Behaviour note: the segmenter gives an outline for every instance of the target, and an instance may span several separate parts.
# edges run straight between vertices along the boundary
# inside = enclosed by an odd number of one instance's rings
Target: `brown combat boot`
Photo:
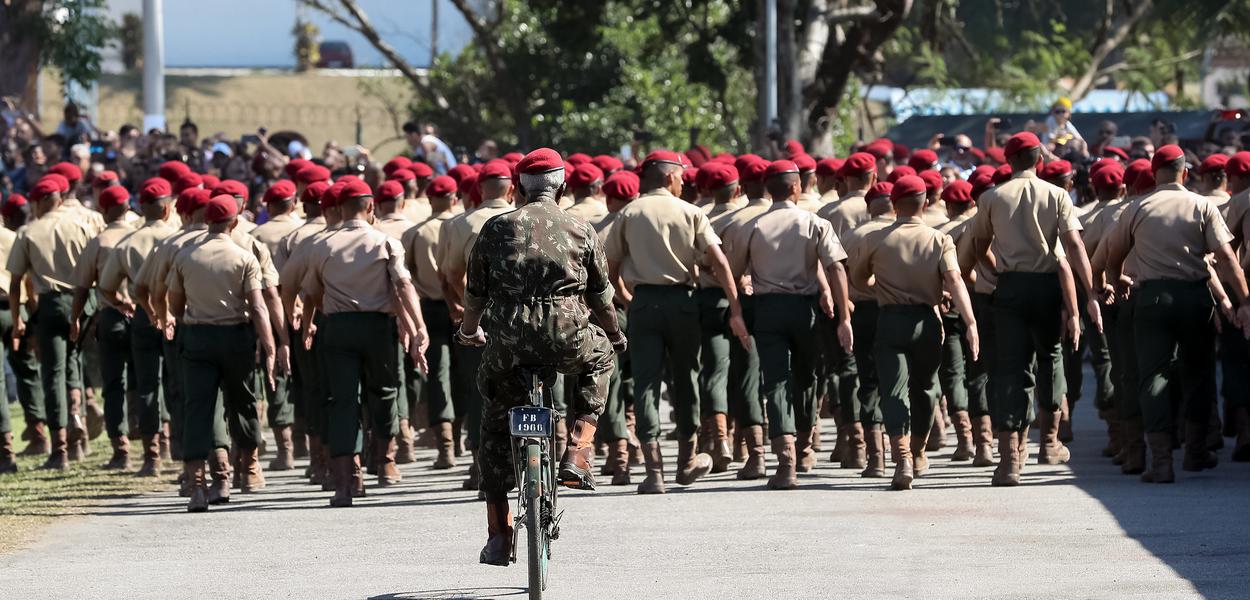
[[[558,474],[560,484],[571,489],[594,490],[595,484],[592,460],[594,436],[597,428],[597,419],[592,416],[580,416],[573,422],[573,426],[568,435],[565,453],[563,454]]]
[[[813,440],[817,435],[815,428],[798,431],[794,437],[795,461],[795,472],[806,473],[811,471],[816,463],[815,449],[813,446]],[[775,438],[772,445],[776,445]]]
[[[1074,405],[1065,394],[1062,400],[1060,410],[1060,416],[1057,428],[1057,438],[1059,442],[1063,444],[1070,443],[1073,439],[1073,434],[1071,416],[1071,411]]]
[[[462,489],[468,491],[475,491],[479,489],[480,476],[476,453],[472,451],[472,460],[469,466],[466,479],[462,483]]]
[[[320,476],[318,472],[319,469],[321,444],[319,438],[315,436],[308,436],[308,442],[309,462],[304,472],[303,476],[309,479],[311,484],[316,484],[320,483]]]
[[[1062,420],[1062,412],[1056,411],[1054,412],[1043,412],[1039,417],[1042,426],[1040,443],[1038,453],[1038,464],[1049,465],[1066,464],[1070,458],[1070,452],[1059,439],[1059,430]]]
[[[189,460],[184,463],[184,478],[188,483],[190,494],[186,512],[198,513],[207,511],[209,506],[204,484],[205,472],[205,460]]]
[[[611,485],[615,486],[622,485],[628,485],[631,483],[629,459],[629,444],[628,439],[623,438],[613,441],[610,445],[609,455],[607,459],[606,464],[612,468],[612,475]]]
[[[397,436],[384,437],[378,436],[377,452],[378,456],[377,462],[378,468],[377,481],[379,486],[384,487],[396,484],[402,481],[402,475],[398,468],[396,460],[398,445]]]
[[[946,412],[941,408],[942,404],[941,402],[934,412],[933,421],[929,430],[926,435],[925,446],[924,450],[935,452],[946,446]],[[913,438],[917,437],[913,431]],[[916,447],[913,441],[913,450]],[[913,459],[917,458],[913,455]]]
[[[956,462],[965,462],[973,459],[975,454],[975,448],[973,440],[972,427],[972,423],[967,411],[957,411],[952,418],[952,423],[957,439],[957,446],[951,457],[951,461]]]
[[[643,455],[646,468],[646,476],[644,480],[638,487],[637,492],[641,494],[661,494],[666,493],[664,481],[664,471],[663,458],[659,442],[647,442],[643,449]]]
[[[1021,433],[1012,431],[1001,431],[998,435],[1000,460],[991,480],[992,486],[1008,487],[1020,485],[1021,466],[1020,443]]]
[[[768,489],[779,490],[789,490],[797,487],[797,452],[796,435],[784,434],[771,440],[772,450],[777,459],[778,463],[773,475],[767,482]]]
[[[712,450],[713,442],[715,438],[715,427],[713,419],[710,415],[701,419],[700,425],[698,431],[698,436],[697,451],[704,453],[711,454]]]
[[[6,432],[0,440],[0,470],[0,474],[17,472],[18,468],[14,460],[13,443],[13,436],[11,432]],[[7,399],[0,398],[0,401],[7,401]]]
[[[871,478],[881,478],[885,477],[884,451],[882,432],[882,426],[878,424],[869,424],[865,432],[866,465],[860,477]]]
[[[362,468],[360,455],[354,454],[352,458],[351,494],[353,498],[359,498],[367,496],[364,482],[364,474]]]
[[[288,425],[286,426],[278,426],[273,429],[275,439],[276,451],[275,457],[269,462],[268,469],[274,471],[286,471],[294,468],[294,448],[292,427]]]
[[[1121,473],[1131,475],[1144,473],[1146,466],[1146,450],[1143,438],[1143,429],[1139,420],[1123,421],[1121,431],[1123,439],[1125,458],[1121,468]]]
[[[691,437],[678,441],[678,470],[675,481],[680,485],[690,485],[709,473],[712,467],[712,459],[710,455],[703,453],[695,453],[695,439]]]
[[[486,503],[488,526],[488,539],[479,556],[479,563],[505,567],[510,565],[513,546],[514,523],[511,513],[509,500],[505,497],[501,499],[489,499]]]
[[[1101,451],[1102,456],[1109,458],[1116,457],[1121,453],[1122,447],[1120,422],[1115,408],[1099,410],[1099,417],[1105,422],[1107,427],[1108,443]]]
[[[241,475],[240,484],[240,491],[245,494],[257,492],[265,488],[266,484],[258,459],[259,450],[257,448],[245,449],[240,448],[238,458]]]
[[[991,418],[987,415],[979,418],[976,423],[975,440],[975,454],[973,458],[973,466],[978,467],[982,467],[993,466],[995,463],[993,457],[993,431]]]
[[[67,460],[70,462],[79,462],[87,455],[86,449],[87,436],[85,428],[75,422],[79,417],[75,414],[71,419],[67,431]]]
[[[21,453],[22,456],[38,456],[47,455],[50,450],[50,446],[44,422],[35,422],[27,428],[28,434],[28,443]]]
[[[733,451],[730,445],[727,417],[724,413],[715,413],[712,418],[713,431],[710,445],[713,464],[711,472],[716,473],[726,472],[733,461]]]
[[[831,452],[829,459],[830,463],[838,463],[841,469],[841,463],[845,462],[848,445],[848,439],[850,435],[850,424],[837,421],[836,428],[835,446]]]
[[[553,437],[553,456],[564,456],[567,444],[568,430],[567,424],[565,418],[556,419]]]
[[[230,499],[231,483],[231,478],[229,454],[225,448],[216,448],[212,457],[207,466],[210,472],[211,482],[208,487],[207,498],[208,503],[214,505],[228,503]]]
[[[41,469],[64,471],[68,469],[68,430],[64,428],[51,430],[51,451]]]
[[[143,458],[143,463],[135,475],[142,477],[159,477],[161,472],[162,464],[160,453],[160,445],[159,440],[160,434],[144,434],[142,438]]]
[[[764,431],[762,426],[757,425],[748,427],[740,427],[743,433],[744,441],[748,451],[748,456],[745,460],[743,467],[737,471],[736,476],[738,480],[753,480],[762,478],[766,476],[766,463],[764,439]]]
[[[1166,431],[1159,433],[1147,433],[1146,438],[1150,453],[1150,468],[1141,474],[1140,481],[1148,483],[1173,483],[1175,479],[1172,456],[1172,435]],[[1198,440],[1199,445],[1204,440]]]
[[[353,482],[356,477],[356,470],[358,469],[357,454],[332,458],[334,486],[335,492],[329,503],[330,507],[351,507],[353,502]]]
[[[1030,426],[1026,425],[1023,430],[1018,436],[1017,441],[1017,452],[1019,457],[1018,462],[1019,468],[1022,472],[1023,467],[1027,464],[1030,451],[1029,450],[1029,437],[1028,437]]]
[[[1215,453],[1209,449],[1207,438],[1208,423],[1201,422],[1185,421],[1185,437],[1182,470],[1194,472],[1215,468],[1219,462]]]
[[[929,466],[926,450],[929,444],[926,438],[931,439],[931,435],[924,437],[913,435],[907,436],[910,440],[910,454],[908,457],[912,464],[912,473],[913,477],[919,477],[927,473]],[[892,453],[893,458],[893,451],[891,447]]]
[[[395,464],[409,464],[415,462],[415,444],[413,431],[410,425],[409,419],[400,419],[399,432],[396,442]]]
[[[1250,462],[1250,410],[1244,407],[1239,407],[1233,413],[1233,417],[1229,420],[1233,422],[1235,433],[1235,444],[1231,459],[1235,462]]]
[[[865,433],[861,422],[854,422],[846,425],[847,435],[845,442],[846,448],[839,464],[840,468],[857,469],[864,469],[867,465]]]
[[[117,436],[110,439],[113,452],[110,460],[100,468],[107,470],[117,470],[128,471],[131,467],[129,457],[129,440],[127,436]]]
[[[733,452],[734,462],[745,462],[748,458],[749,451],[748,447],[747,428],[736,426],[734,430],[732,446]]]
[[[171,433],[171,426],[169,422],[163,422],[162,429],[159,438],[160,455],[163,461],[172,462],[176,458],[181,461],[181,448],[175,449]]]
[[[910,435],[897,435],[890,436],[891,458],[896,467],[890,485],[890,489],[895,491],[910,490],[914,479],[916,475],[913,454],[919,445]]]
[[[454,440],[453,423],[446,421],[442,421],[431,427],[435,431],[438,454],[433,464],[433,468],[439,470],[444,470],[453,468],[457,465],[456,456],[454,450]]]
[[[311,457],[309,446],[309,441],[306,429],[306,425],[302,418],[297,417],[294,421],[292,428],[293,456],[296,459],[302,459]]]

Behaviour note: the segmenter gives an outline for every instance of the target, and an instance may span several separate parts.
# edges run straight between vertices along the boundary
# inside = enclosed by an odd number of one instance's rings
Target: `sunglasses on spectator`
[[[1054,114],[1067,114],[1069,110],[1062,108],[1056,108],[1052,110],[1053,115]]]

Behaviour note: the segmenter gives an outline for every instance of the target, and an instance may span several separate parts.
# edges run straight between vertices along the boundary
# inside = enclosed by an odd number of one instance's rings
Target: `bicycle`
[[[550,557],[550,543],[559,538],[559,522],[563,513],[556,513],[558,459],[550,454],[554,444],[554,423],[563,416],[546,401],[549,382],[554,382],[556,371],[550,367],[523,367],[517,369],[519,376],[529,382],[529,404],[510,408],[509,415],[513,461],[518,487],[518,507],[514,521],[514,531],[525,528],[528,547],[529,598],[539,600],[547,587],[548,564]],[[519,536],[514,534],[511,561],[515,563]]]

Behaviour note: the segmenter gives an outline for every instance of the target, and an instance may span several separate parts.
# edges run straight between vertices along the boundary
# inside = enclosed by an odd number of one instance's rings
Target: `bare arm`
[[[248,293],[249,313],[265,363],[268,385],[271,389],[275,387],[274,375],[275,369],[275,345],[272,326],[269,317],[270,308],[265,303],[265,292],[261,290],[253,290]]]
[[[953,304],[963,320],[966,327],[965,338],[968,342],[972,355],[971,360],[976,361],[979,357],[979,334],[969,294],[959,271],[951,270],[943,273],[944,287],[951,296]]]
[[[609,278],[613,286],[615,293],[615,297],[623,306],[627,307],[632,300],[632,295],[625,284],[621,276],[621,263],[617,261],[608,260],[609,274]]]
[[[415,288],[407,278],[399,282],[396,291],[406,316],[406,320],[413,329],[410,333],[411,338],[409,351],[415,365],[420,372],[425,373],[429,371],[425,356],[425,352],[429,345],[429,339]]]
[[[284,308],[277,287],[269,287],[262,290],[262,296],[265,302],[269,318],[277,339],[276,366],[278,374],[285,374],[290,373],[290,342]]]
[[[1101,314],[1101,308],[1098,302],[1098,290],[1093,287],[1092,269],[1079,231],[1075,230],[1062,233],[1061,240],[1067,254],[1067,262],[1071,269],[1072,277],[1087,291],[1087,300],[1086,309],[1092,323],[1097,331],[1101,333],[1103,329]]]
[[[845,267],[841,261],[835,261],[827,268],[829,285],[837,311],[836,317],[839,342],[847,353],[853,351],[853,332],[850,324],[851,308],[849,297],[849,289]]]
[[[728,301],[730,310],[729,323],[731,330],[744,348],[750,349],[751,343],[750,336],[745,324],[737,294],[737,284],[728,263],[719,245],[714,244],[709,246],[705,252],[707,260],[713,270],[715,276],[723,290]]]
[[[79,323],[87,301],[90,289],[81,287],[74,288],[70,320],[70,340],[76,342],[80,334]]]
[[[14,277],[11,282],[9,291],[10,299],[9,309],[11,314],[13,325],[11,346],[14,351],[18,350],[21,341],[25,334],[25,324],[20,315],[20,311],[22,304],[22,289],[24,277]]]

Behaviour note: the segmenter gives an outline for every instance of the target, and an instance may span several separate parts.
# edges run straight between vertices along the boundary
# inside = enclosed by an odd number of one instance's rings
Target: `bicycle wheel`
[[[541,444],[533,443],[527,445],[527,460],[526,473],[528,506],[526,517],[526,526],[528,543],[529,597],[533,600],[540,600],[547,583],[548,541],[546,526],[542,518],[543,489],[544,483],[542,467]]]

